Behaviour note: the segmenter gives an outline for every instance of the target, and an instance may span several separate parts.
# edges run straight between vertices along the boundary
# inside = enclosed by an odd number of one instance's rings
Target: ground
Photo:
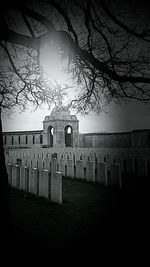
[[[101,185],[84,182],[80,182],[74,179],[63,179],[63,205],[53,203],[43,198],[36,197],[22,191],[11,189],[10,198],[10,203],[13,226],[13,236],[8,249],[10,250],[8,260],[20,265],[20,260],[24,262],[31,262],[38,263],[41,259],[43,262],[50,261],[54,256],[57,262],[61,256],[66,258],[72,255],[73,262],[80,256],[86,260],[90,257],[94,259],[98,259],[100,264],[136,264],[140,262],[145,263],[148,258],[148,245],[150,236],[149,229],[150,222],[149,215],[149,199],[150,201],[149,187],[144,186],[136,188],[129,188],[121,189],[108,187]]]

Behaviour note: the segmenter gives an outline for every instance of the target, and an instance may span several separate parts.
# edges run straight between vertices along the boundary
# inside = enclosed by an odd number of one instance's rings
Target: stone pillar
[[[12,186],[16,188],[19,188],[20,186],[20,169],[18,165],[13,165],[12,168]]]
[[[81,160],[77,160],[76,163],[76,178],[83,179],[84,179],[83,165],[83,161]]]
[[[95,182],[95,177],[94,166],[94,162],[92,161],[87,161],[86,166],[86,180],[89,181]]]
[[[50,193],[49,186],[49,174],[48,170],[43,169],[39,171],[39,195],[45,197],[45,198],[49,198],[49,191]]]
[[[121,169],[120,164],[116,163],[112,163],[111,166],[111,174],[110,185],[115,186],[119,186],[120,188],[122,187],[121,174]]]
[[[98,182],[106,185],[108,184],[107,176],[107,172],[106,163],[104,162],[100,162],[97,164],[98,174]]]
[[[37,168],[29,168],[29,192],[33,193],[34,194],[38,194],[38,188],[39,190],[38,185],[38,181],[39,183],[38,178],[38,172]]]
[[[20,189],[28,191],[29,185],[29,168],[28,170],[27,166],[23,166],[22,168],[21,166],[20,173]]]
[[[55,202],[59,204],[62,204],[62,174],[59,172],[55,172],[54,174],[54,171],[51,175],[51,201]]]

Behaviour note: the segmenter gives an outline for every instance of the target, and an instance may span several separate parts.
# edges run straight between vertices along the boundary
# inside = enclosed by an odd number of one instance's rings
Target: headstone
[[[12,186],[16,188],[19,188],[20,186],[20,169],[18,165],[12,165]]]
[[[134,163],[134,159],[130,158],[132,159],[126,159],[126,170],[127,174],[135,174],[135,168]]]
[[[24,166],[28,166],[29,168],[29,158],[25,156],[23,156],[22,159],[22,165]]]
[[[17,160],[16,156],[12,156],[12,163],[14,166],[15,164],[16,166]]]
[[[118,157],[115,158],[116,162],[116,163],[120,164],[121,169],[121,173],[124,173],[124,169],[123,158],[121,156],[120,158]]]
[[[62,204],[62,174],[59,172],[54,173],[54,171],[51,175],[51,201],[55,202],[59,204]]]
[[[23,166],[22,168],[21,166],[20,173],[20,187],[22,190],[26,190],[27,191],[29,187],[29,170],[27,166]]]
[[[46,157],[45,159],[44,157],[44,163],[45,169],[49,171],[50,173],[50,162],[51,162],[50,158]]]
[[[89,157],[85,154],[83,154],[82,157],[83,164],[83,168],[86,168],[87,157]]]
[[[107,154],[106,159],[106,167],[109,172],[111,168],[111,164],[113,163],[113,157]]]
[[[37,159],[38,163],[38,169],[43,169],[43,158],[38,157],[40,158]]]
[[[140,176],[144,176],[142,177],[147,176],[147,160],[143,159],[138,159],[137,164],[137,175]]]
[[[86,180],[89,181],[95,182],[95,175],[94,166],[94,162],[92,161],[87,161],[86,166]]]
[[[10,164],[6,165],[7,166],[8,180],[9,185],[12,185],[12,164],[8,163]]]
[[[62,174],[62,176],[65,176],[65,163],[64,159],[60,158],[59,161],[59,170]]]
[[[52,158],[51,163],[51,173],[54,174],[56,173],[57,167],[57,159],[56,158]]]
[[[72,159],[67,159],[67,176],[73,178],[74,178],[74,174],[73,161]]]
[[[111,166],[111,174],[110,185],[115,186],[119,186],[120,188],[122,187],[121,174],[121,169],[120,164],[116,163],[112,163]]]
[[[77,160],[76,163],[76,178],[84,179],[82,178],[84,178],[83,165],[83,161],[81,160]]]
[[[29,192],[33,193],[34,194],[38,194],[38,181],[39,183],[38,178],[38,172],[37,168],[29,168]]]
[[[39,171],[39,195],[44,197],[49,198],[49,192],[50,194],[49,185],[49,174],[48,170],[43,169]]]
[[[107,185],[108,181],[107,180],[107,175],[106,162],[100,162],[97,164],[98,174],[98,182],[103,184]]]

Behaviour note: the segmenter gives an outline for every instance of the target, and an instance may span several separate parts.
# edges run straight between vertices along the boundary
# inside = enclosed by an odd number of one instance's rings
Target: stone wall
[[[136,147],[150,147],[150,130],[138,130],[130,132],[120,133],[96,133],[78,134],[77,128],[69,122],[73,128],[73,137],[74,143],[73,147],[86,148],[120,148],[127,147],[125,148]],[[27,148],[39,146],[40,147],[48,143],[43,143],[43,130],[33,131],[11,132],[4,132],[3,134],[4,148]],[[64,133],[61,131],[59,131],[59,127],[57,127],[57,140],[55,141],[57,146],[53,146],[56,147],[65,148],[64,139]],[[64,121],[64,125],[60,128],[64,128],[66,124]]]
[[[38,130],[40,131],[29,131],[11,132],[4,132],[3,135],[3,141],[4,147],[9,148],[22,148],[26,147],[29,148],[33,146],[34,145],[42,145],[43,141],[43,131],[41,130],[42,131]]]
[[[80,140],[80,147],[101,147],[105,148],[125,147],[150,147],[150,130],[135,130],[131,132],[109,133],[91,133],[83,134],[79,140]]]

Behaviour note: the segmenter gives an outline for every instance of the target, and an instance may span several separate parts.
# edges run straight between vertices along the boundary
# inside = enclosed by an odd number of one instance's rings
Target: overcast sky
[[[113,132],[130,131],[134,129],[150,129],[150,106],[148,105],[144,106],[136,103],[136,104],[117,106],[116,104],[112,104],[107,110],[109,112],[100,114],[99,116],[91,113],[86,116],[81,116],[80,114],[76,114],[79,121],[79,129],[80,133],[91,132],[102,132],[104,131],[109,132]],[[42,123],[46,115],[50,115],[50,112],[46,106],[42,107],[44,108],[39,108],[34,112],[30,109],[25,112],[20,113],[20,111],[18,110],[8,117],[3,117],[3,131],[36,130],[43,130],[43,125]]]

